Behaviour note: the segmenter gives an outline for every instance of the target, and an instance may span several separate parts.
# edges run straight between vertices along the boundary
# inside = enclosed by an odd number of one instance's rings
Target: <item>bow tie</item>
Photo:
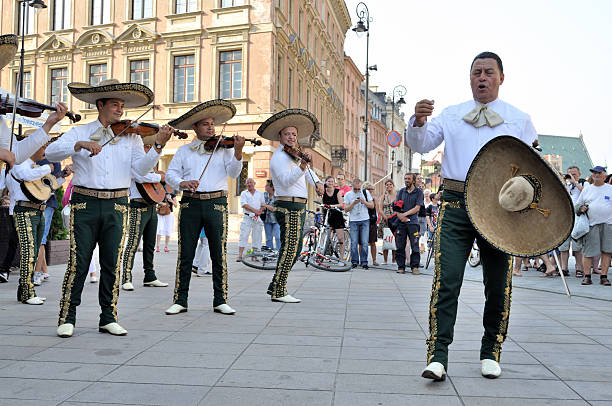
[[[488,106],[483,104],[477,104],[475,108],[463,117],[463,120],[473,125],[474,127],[479,128],[486,125],[492,128],[503,123],[504,122],[503,118],[494,111],[488,108]]]
[[[94,133],[89,136],[90,140],[99,144],[102,145],[107,141],[105,140],[111,139],[114,135],[110,128],[104,127],[99,127]],[[118,136],[110,141],[111,144],[115,144],[119,141]]]
[[[205,145],[206,141],[203,141],[199,139],[196,139],[189,147],[192,151],[196,152],[201,155],[208,153],[210,154],[210,151],[205,150]]]

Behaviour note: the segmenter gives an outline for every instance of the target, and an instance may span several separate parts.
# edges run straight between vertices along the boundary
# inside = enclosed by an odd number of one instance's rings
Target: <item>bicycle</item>
[[[274,270],[276,267],[278,259],[278,251],[273,249],[266,246],[262,246],[260,250],[256,250],[243,256],[242,261],[244,264],[250,267],[262,270]]]

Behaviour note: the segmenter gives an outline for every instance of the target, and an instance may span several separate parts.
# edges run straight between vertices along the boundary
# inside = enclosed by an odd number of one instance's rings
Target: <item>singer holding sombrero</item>
[[[464,182],[472,162],[483,145],[497,136],[510,135],[519,139],[530,146],[538,138],[530,116],[498,98],[499,87],[504,81],[502,60],[493,52],[483,52],[475,57],[470,68],[470,81],[473,100],[445,108],[440,115],[427,122],[434,109],[434,100],[422,100],[416,103],[414,116],[410,119],[407,134],[408,145],[416,152],[425,153],[445,142],[442,170],[444,188],[436,233],[435,250],[435,267],[429,314],[429,337],[427,341],[427,366],[423,372],[422,377],[438,380],[445,379],[448,366],[448,347],[452,342],[458,302],[466,261],[475,237],[478,243],[482,260],[486,298],[483,317],[484,331],[480,352],[482,375],[488,378],[497,378],[501,373],[500,362],[501,348],[507,334],[511,295],[512,261],[509,255],[498,249],[480,236],[468,217],[464,197]],[[487,182],[486,177],[478,181]]]

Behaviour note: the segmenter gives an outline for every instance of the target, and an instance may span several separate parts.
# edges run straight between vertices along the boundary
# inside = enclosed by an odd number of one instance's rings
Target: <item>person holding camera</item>
[[[576,260],[576,277],[583,277],[584,273],[582,266],[583,259],[582,248],[583,248],[582,239],[576,240],[570,237],[559,247],[561,266],[565,276],[569,276],[568,265],[570,245],[574,256]],[[581,178],[581,174],[579,168],[576,166],[570,166],[567,170],[568,173],[564,175],[564,180],[568,191],[574,203],[575,204],[583,189],[586,180]]]
[[[374,208],[374,202],[369,192],[361,189],[361,179],[355,178],[352,183],[352,190],[348,192],[344,195],[344,210],[349,213],[350,236],[351,242],[351,255],[352,269],[360,265],[365,270],[369,269],[367,248],[369,239],[369,228],[370,218],[368,210]]]

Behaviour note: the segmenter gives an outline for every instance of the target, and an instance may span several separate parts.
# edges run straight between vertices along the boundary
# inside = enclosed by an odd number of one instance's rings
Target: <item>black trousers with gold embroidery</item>
[[[134,201],[130,201],[129,208],[129,224],[127,241],[123,257],[123,265],[122,284],[128,282],[132,282],[132,272],[134,260],[141,238],[143,241],[143,256],[144,282],[150,282],[157,279],[155,273],[153,264],[157,225],[158,221],[155,204],[150,204]]]
[[[512,258],[497,249],[480,237],[471,223],[465,208],[463,194],[447,190],[443,192],[435,238],[435,267],[429,313],[429,330],[427,363],[439,362],[448,368],[448,346],[452,343],[457,311],[459,293],[461,288],[466,264],[474,239],[476,239],[479,247],[483,270],[485,304],[483,317],[484,333],[481,342],[480,359],[492,359],[499,362],[502,344],[506,338],[508,327],[511,299],[512,277]]]
[[[105,325],[117,321],[117,303],[119,291],[120,273],[120,267],[128,215],[128,197],[109,199],[100,199],[74,193],[71,200],[70,229],[70,254],[67,269],[63,282],[58,325],[66,323],[76,324],[76,308],[81,302],[81,295],[95,246],[99,245],[100,273],[100,280],[98,297],[101,310],[99,325]]]
[[[43,235],[45,222],[44,218],[43,211],[37,209],[18,206],[14,206],[13,217],[19,241],[20,253],[20,276],[17,293],[17,300],[23,302],[31,298],[36,296],[33,283],[33,275],[38,256],[39,249]]]
[[[276,200],[274,204],[276,209],[275,215],[280,227],[280,238],[281,244],[278,256],[276,271],[268,288],[268,293],[274,298],[282,297],[287,295],[287,281],[289,273],[299,256],[302,246],[302,241],[303,229],[305,218],[305,203],[289,202]]]
[[[179,236],[178,255],[174,295],[174,303],[188,308],[188,294],[193,260],[202,227],[204,227],[209,244],[212,267],[212,278],[214,295],[213,306],[217,306],[227,303],[227,278],[226,247],[228,218],[227,197],[221,197],[205,200],[185,197],[180,201],[179,224]]]

